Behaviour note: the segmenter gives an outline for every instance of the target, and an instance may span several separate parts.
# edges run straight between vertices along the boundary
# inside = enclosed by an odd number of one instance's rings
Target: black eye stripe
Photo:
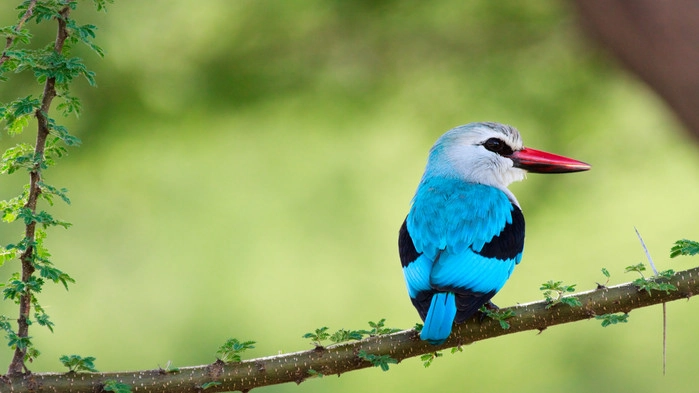
[[[488,150],[496,153],[502,156],[509,156],[513,154],[512,148],[504,141],[500,139],[496,138],[491,138],[487,140],[481,144]]]

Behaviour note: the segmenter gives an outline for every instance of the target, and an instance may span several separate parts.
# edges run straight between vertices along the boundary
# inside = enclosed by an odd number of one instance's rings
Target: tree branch
[[[207,365],[181,368],[177,371],[151,370],[132,372],[86,373],[42,373],[26,375],[10,375],[0,381],[0,388],[9,387],[9,392],[100,392],[107,380],[115,381],[132,386],[133,392],[172,393],[176,392],[199,393],[205,388],[207,392],[246,391],[256,387],[292,382],[300,383],[316,374],[331,375],[371,367],[371,363],[357,356],[360,351],[376,355],[387,355],[399,361],[444,349],[504,335],[530,330],[543,330],[551,326],[583,320],[599,315],[622,312],[627,313],[634,309],[690,297],[699,292],[699,267],[676,273],[671,279],[657,281],[671,283],[677,287],[677,291],[665,292],[651,292],[641,291],[631,283],[610,287],[603,287],[575,295],[581,303],[582,307],[570,307],[563,304],[547,309],[544,301],[518,305],[501,311],[512,310],[516,315],[506,321],[510,324],[510,329],[504,330],[497,321],[489,319],[480,322],[474,318],[461,325],[457,325],[449,339],[443,345],[433,346],[419,339],[415,330],[408,330],[386,335],[372,337],[359,341],[317,348],[305,351],[259,358],[226,364],[220,361]]]
[[[17,25],[15,26],[14,31],[18,33],[26,21],[32,16],[34,9],[37,0],[31,0],[25,12],[20,19]],[[6,38],[6,44],[3,52],[0,56],[0,65],[1,65],[10,58],[6,55],[6,51],[11,48],[14,41],[16,37],[13,35],[8,35]]]
[[[52,101],[56,97],[55,76],[46,80],[44,87],[41,106],[35,113],[38,122],[36,143],[34,150],[34,166],[30,173],[30,182],[29,193],[25,207],[31,211],[32,215],[36,214],[38,198],[41,192],[41,169],[43,164],[47,138],[50,132],[48,114]],[[36,221],[34,219],[26,225],[24,240],[27,246],[20,256],[22,271],[21,279],[25,284],[30,281],[35,270],[34,261],[35,247],[33,246],[36,234]],[[27,288],[20,298],[19,305],[18,329],[17,334],[20,338],[28,338],[29,322],[33,294]],[[68,36],[66,21],[71,9],[67,6],[59,12],[57,34],[54,46],[54,51],[60,53]],[[17,345],[11,362],[8,369],[8,374],[19,374],[26,371],[25,360],[27,353],[27,345]],[[24,16],[31,15],[30,10],[34,7],[32,2]]]

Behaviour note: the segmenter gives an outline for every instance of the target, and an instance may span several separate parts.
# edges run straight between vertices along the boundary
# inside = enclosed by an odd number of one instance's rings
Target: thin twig
[[[31,0],[25,12],[20,19],[16,26],[14,27],[14,31],[18,33],[26,21],[32,16],[34,8],[36,4],[37,0]],[[0,65],[1,65],[10,58],[6,55],[6,51],[11,47],[16,37],[13,35],[8,35],[6,38],[6,44],[2,54],[0,57]]]
[[[663,328],[662,341],[662,361],[663,375],[667,374],[666,373],[666,367],[667,329],[667,316],[666,303],[662,302],[662,324]],[[643,240],[637,228],[634,225],[634,229],[638,237],[643,248],[650,265],[656,277],[657,277],[659,273]]]

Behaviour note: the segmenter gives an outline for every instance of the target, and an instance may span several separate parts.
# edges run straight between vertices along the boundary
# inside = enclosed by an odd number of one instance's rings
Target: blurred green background
[[[612,273],[611,285],[636,279],[623,268],[646,260],[632,227],[637,226],[660,268],[680,270],[696,266],[697,260],[667,258],[673,241],[683,238],[697,239],[699,172],[697,148],[658,97],[588,41],[579,30],[572,7],[565,1],[320,1],[119,1],[99,16],[85,3],[75,17],[99,27],[97,42],[108,52],[104,60],[85,50],[77,52],[97,74],[97,90],[80,81],[74,91],[83,98],[84,116],[64,122],[84,143],[45,175],[49,184],[69,188],[72,206],[59,204],[48,211],[75,224],[70,230],[51,229],[48,242],[55,264],[78,280],[69,292],[52,284],[39,296],[56,325],[55,334],[36,327],[30,331],[43,354],[32,366],[33,371],[60,371],[58,357],[63,354],[95,355],[99,371],[155,368],[171,360],[176,367],[213,362],[216,349],[229,337],[259,342],[248,358],[311,348],[303,334],[321,326],[358,329],[383,317],[391,327],[411,328],[419,319],[407,296],[397,254],[397,233],[424,167],[428,149],[439,135],[458,124],[486,120],[512,124],[520,129],[526,145],[591,162],[591,172],[561,176],[534,175],[512,187],[528,217],[524,261],[495,300],[500,307],[542,299],[540,283],[553,279],[577,284],[580,291],[594,288],[604,266]],[[265,392],[500,391],[623,391],[646,392],[688,391],[696,388],[698,307],[697,301],[668,303],[668,373],[662,376],[662,319],[660,306],[632,311],[629,324],[603,328],[593,320],[479,342],[454,355],[447,353],[426,370],[418,359],[409,359],[385,372],[371,369],[295,384],[266,387]],[[0,85],[1,100],[41,91],[28,75]],[[26,174],[2,178],[0,198],[18,195]],[[21,227],[7,224],[0,226],[2,244],[18,241]],[[3,26],[13,22],[15,2],[4,2],[0,17]],[[3,150],[30,134],[0,139]],[[6,370],[12,352],[1,350],[0,370]],[[3,282],[17,267],[14,262],[0,268]],[[4,301],[0,312],[15,316],[15,306]],[[39,35],[48,41],[54,34],[52,25]]]

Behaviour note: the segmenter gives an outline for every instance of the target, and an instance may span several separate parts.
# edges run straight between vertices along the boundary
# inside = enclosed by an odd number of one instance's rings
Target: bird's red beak
[[[591,168],[589,164],[569,158],[542,151],[529,148],[525,148],[515,152],[508,157],[514,161],[514,167],[523,169],[533,173],[563,173],[585,171]]]

